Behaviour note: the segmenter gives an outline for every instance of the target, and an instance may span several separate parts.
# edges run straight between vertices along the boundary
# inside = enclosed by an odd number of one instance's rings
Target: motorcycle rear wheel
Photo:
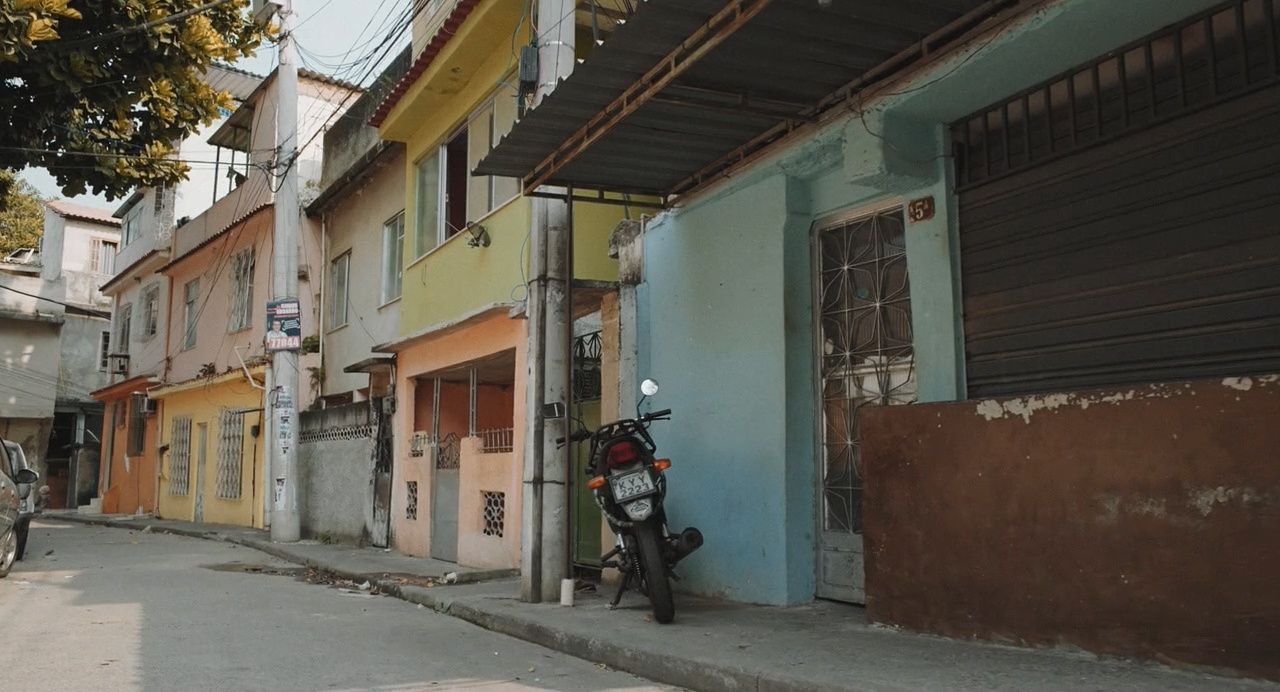
[[[635,532],[641,565],[645,581],[646,591],[652,606],[654,618],[658,623],[667,624],[674,620],[675,610],[666,561],[662,549],[662,538],[659,533],[659,527],[652,523],[647,522],[637,526]]]

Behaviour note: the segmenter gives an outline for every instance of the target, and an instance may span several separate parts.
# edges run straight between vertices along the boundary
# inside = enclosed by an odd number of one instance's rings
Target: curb
[[[761,692],[832,692],[857,688],[822,685],[812,681],[717,664],[688,657],[638,649],[588,636],[553,629],[534,620],[500,612],[454,598],[447,589],[402,584],[393,579],[374,578],[374,574],[334,568],[314,559],[298,555],[269,542],[208,531],[158,526],[141,522],[79,515],[46,515],[41,518],[82,524],[141,530],[149,526],[153,532],[232,543],[253,549],[286,561],[321,570],[348,580],[373,582],[381,593],[464,621],[485,629],[519,639],[578,658],[658,682],[690,689],[735,692],[750,690]],[[512,570],[490,570],[459,577],[458,583],[473,583],[519,574]]]

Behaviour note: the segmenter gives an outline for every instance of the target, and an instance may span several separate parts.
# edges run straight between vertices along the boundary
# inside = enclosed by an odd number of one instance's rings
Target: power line
[[[94,158],[124,158],[163,162],[177,162],[187,164],[216,165],[226,165],[226,162],[209,161],[163,157],[150,156],[138,154],[70,151],[28,147],[16,147],[0,146],[0,150],[28,153],[50,154],[61,156],[82,156]],[[261,164],[249,163],[253,166],[261,168]]]
[[[106,316],[110,314],[103,311],[67,303],[35,294],[25,292],[7,285],[0,284],[0,288],[32,298],[56,304],[64,307],[86,312],[100,316]]]

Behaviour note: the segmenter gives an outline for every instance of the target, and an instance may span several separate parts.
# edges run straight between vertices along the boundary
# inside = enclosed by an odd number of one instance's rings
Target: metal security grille
[[[504,453],[513,451],[514,428],[506,428],[496,428],[477,431],[476,436],[480,437],[482,445],[482,453]]]
[[[457,434],[449,433],[437,443],[436,449],[435,468],[443,470],[457,470],[460,466],[460,438]]]
[[[993,179],[1173,118],[1277,80],[1280,63],[1277,52],[1280,3],[1273,0],[1236,0],[1129,45],[1007,99],[951,126],[956,149],[958,182],[961,187]]]
[[[407,520],[416,520],[418,516],[418,481],[406,481],[406,506],[405,515]]]
[[[430,432],[426,431],[416,431],[411,435],[409,457],[423,457],[427,449],[433,445],[433,440]]]
[[[595,401],[601,398],[601,374],[602,336],[600,330],[575,337],[573,352],[573,401],[578,402]]]
[[[481,491],[483,503],[483,534],[489,536],[502,537],[504,533],[505,519],[505,492]]]
[[[190,483],[191,419],[187,417],[173,418],[171,426],[171,459],[169,477],[169,495],[187,495],[190,491]]]
[[[218,448],[218,461],[216,481],[218,497],[224,499],[239,499],[242,493],[242,469],[244,438],[244,413],[236,410],[222,409],[219,419]]]
[[[821,267],[819,291],[823,436],[823,520],[826,531],[861,533],[861,512],[862,476],[858,414],[862,406],[913,403],[916,395],[910,301],[902,210],[897,209],[854,220],[821,233],[818,241]]]
[[[371,424],[340,426],[315,430],[311,430],[301,433],[299,437],[299,443],[309,443],[361,439],[373,437],[375,430],[375,426]]]

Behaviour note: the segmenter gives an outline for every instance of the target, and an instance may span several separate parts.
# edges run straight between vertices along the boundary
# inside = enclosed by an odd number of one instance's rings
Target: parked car
[[[0,444],[0,578],[8,575],[18,555],[19,518],[20,507],[19,484],[33,485],[40,479],[35,472],[25,467],[15,470],[16,466],[8,444]]]
[[[20,503],[18,522],[18,537],[16,559],[22,561],[28,541],[30,524],[33,516],[43,510],[43,501],[38,504],[38,500],[43,500],[47,492],[47,488],[40,488],[37,492],[38,472],[35,479],[28,483],[18,483],[18,491]],[[15,477],[19,470],[28,469],[33,471],[25,456],[25,452],[19,444],[5,439],[3,443],[9,453],[10,463],[12,472],[11,477]]]

